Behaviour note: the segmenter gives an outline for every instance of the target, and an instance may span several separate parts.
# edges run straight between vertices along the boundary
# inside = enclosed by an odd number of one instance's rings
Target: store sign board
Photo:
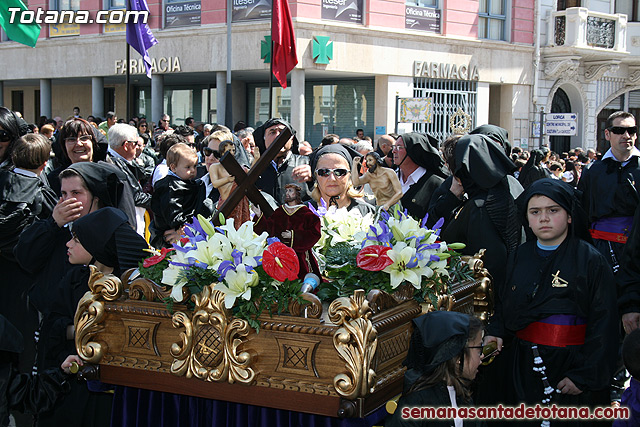
[[[232,22],[236,22],[252,20],[267,19],[271,18],[272,0],[232,0]]]
[[[322,0],[322,10],[321,15],[322,19],[362,24],[363,20],[363,0]]]
[[[405,8],[405,28],[426,31],[436,33],[441,33],[441,11],[437,9],[425,7],[413,6],[407,6]]]
[[[475,81],[479,80],[479,74],[477,66],[470,64],[462,64],[444,63],[421,61],[414,61],[414,68],[413,73],[414,77],[424,77],[436,79],[465,80],[471,80]]]
[[[190,1],[165,3],[164,28],[171,28],[189,26],[199,26],[201,22],[201,1]]]
[[[573,136],[577,134],[577,113],[549,113],[545,115],[545,123],[544,121],[545,134],[551,136]]]
[[[70,36],[75,36],[80,35],[80,24],[73,24],[64,23],[60,24],[49,24],[49,38],[59,37]]]
[[[178,72],[182,71],[179,57],[161,57],[159,58],[151,58],[151,70],[152,74],[161,73],[159,74]],[[137,59],[131,59],[129,63],[130,70],[130,74],[145,74],[146,72],[144,62],[142,58]],[[120,59],[115,61],[115,74],[126,74],[126,60]]]

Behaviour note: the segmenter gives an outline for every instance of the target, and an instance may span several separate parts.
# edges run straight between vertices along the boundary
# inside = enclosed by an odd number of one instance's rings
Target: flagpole
[[[226,80],[225,118],[225,122],[228,128],[233,129],[233,125],[232,108],[233,108],[232,97],[231,71],[232,49],[232,0],[228,0],[227,7],[227,57]]]
[[[126,30],[125,32],[126,54],[126,83],[125,81],[126,87],[126,115],[125,120],[127,124],[131,117],[130,104],[130,46],[127,41]],[[129,0],[125,2],[126,11],[130,10]]]
[[[274,58],[273,54],[274,50],[273,30],[274,14],[274,2],[277,0],[272,0],[271,26],[270,36],[271,43],[270,50],[271,48],[270,55],[270,62],[269,85],[269,107],[268,112],[269,112],[267,120],[272,119],[272,108],[273,86],[273,66]]]

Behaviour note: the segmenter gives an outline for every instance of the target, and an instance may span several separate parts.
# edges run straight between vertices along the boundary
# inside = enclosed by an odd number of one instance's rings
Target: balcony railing
[[[585,8],[570,8],[563,11],[552,12],[549,22],[548,41],[548,46],[559,46],[579,48],[596,48],[619,52],[626,52],[626,44],[627,16],[623,14],[608,14],[591,11]]]

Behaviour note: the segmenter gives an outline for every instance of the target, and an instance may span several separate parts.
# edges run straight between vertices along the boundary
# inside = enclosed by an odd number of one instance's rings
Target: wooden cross
[[[274,212],[273,209],[254,184],[267,167],[272,167],[271,163],[292,136],[291,130],[285,128],[267,150],[260,157],[247,174],[244,170],[238,163],[233,155],[227,152],[222,156],[220,162],[230,175],[234,176],[237,186],[220,207],[219,212],[223,214],[225,218],[229,217],[233,210],[244,197],[248,197],[250,201],[259,206],[264,215],[268,217]],[[220,225],[219,220],[219,215],[215,215],[213,219],[216,225]]]

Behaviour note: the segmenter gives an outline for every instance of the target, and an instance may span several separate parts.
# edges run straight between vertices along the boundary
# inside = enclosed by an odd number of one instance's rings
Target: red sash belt
[[[586,328],[586,324],[580,325],[561,325],[538,322],[533,322],[523,329],[517,332],[516,335],[519,339],[537,344],[556,347],[565,347],[569,345],[583,345],[585,341]]]
[[[629,237],[621,233],[616,233],[590,229],[589,231],[592,237],[592,238],[602,240],[611,241],[609,242],[626,243]]]

